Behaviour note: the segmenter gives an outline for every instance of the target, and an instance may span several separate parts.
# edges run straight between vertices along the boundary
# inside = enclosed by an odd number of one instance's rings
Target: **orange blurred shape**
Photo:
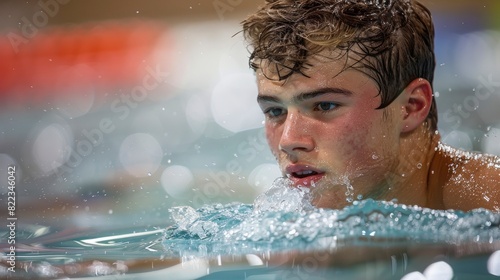
[[[13,30],[0,37],[0,100],[36,101],[57,94],[61,94],[75,88],[111,88],[117,86],[124,86],[137,84],[144,75],[146,66],[154,67],[155,62],[150,59],[159,39],[165,34],[165,28],[159,24],[138,21],[136,22],[110,22],[72,27],[47,28],[40,31],[30,38],[23,36],[21,30]]]

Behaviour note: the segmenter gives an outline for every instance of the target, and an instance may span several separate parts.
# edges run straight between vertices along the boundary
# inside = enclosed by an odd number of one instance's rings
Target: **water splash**
[[[253,214],[256,215],[274,211],[295,212],[301,212],[311,210],[315,207],[311,203],[311,194],[309,189],[300,187],[296,189],[293,185],[292,181],[286,178],[278,178],[267,191],[256,198],[253,205],[254,209]]]
[[[294,188],[285,179],[277,181],[267,192],[256,199],[253,205],[237,203],[208,205],[195,210],[189,206],[174,208],[172,214],[177,225],[167,228],[163,243],[168,255],[214,256],[218,254],[240,254],[268,251],[299,250],[319,250],[327,248],[339,240],[375,238],[396,240],[402,242],[460,244],[470,242],[488,242],[500,239],[500,214],[481,209],[474,210],[469,212],[434,210],[426,208],[372,200],[354,201],[352,205],[339,210],[314,208],[310,202],[310,194],[308,189]]]

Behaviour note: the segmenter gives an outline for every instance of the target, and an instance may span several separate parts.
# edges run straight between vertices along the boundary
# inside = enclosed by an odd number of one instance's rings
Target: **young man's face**
[[[402,109],[394,102],[385,109],[376,109],[381,103],[376,83],[367,76],[353,69],[342,70],[346,62],[316,58],[310,62],[314,65],[305,71],[306,76],[294,73],[286,82],[266,79],[261,70],[256,71],[259,91],[258,102],[266,116],[266,135],[271,149],[278,161],[283,174],[290,178],[295,184],[311,188],[316,206],[321,207],[337,208],[345,206],[351,199],[355,199],[360,195],[377,199],[390,189],[385,180],[396,167],[398,159]]]

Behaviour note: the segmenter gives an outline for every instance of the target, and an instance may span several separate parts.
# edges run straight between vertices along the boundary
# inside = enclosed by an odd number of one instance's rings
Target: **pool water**
[[[0,271],[1,278],[38,279],[74,279],[92,277],[103,279],[404,279],[500,279],[500,214],[480,209],[467,212],[434,210],[390,202],[359,200],[341,210],[317,209],[310,204],[308,189],[291,188],[283,178],[276,181],[266,193],[258,197],[253,204],[232,203],[207,205],[197,209],[187,206],[172,207],[165,215],[165,226],[148,228],[129,228],[103,232],[96,229],[85,232],[59,231],[37,226],[23,228],[17,232],[16,273],[7,271],[9,264],[5,254]]]

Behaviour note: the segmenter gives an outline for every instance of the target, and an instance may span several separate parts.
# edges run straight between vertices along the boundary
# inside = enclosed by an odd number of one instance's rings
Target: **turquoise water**
[[[278,180],[266,193],[258,197],[253,204],[232,203],[207,205],[197,209],[187,206],[174,207],[166,214],[165,226],[150,228],[136,228],[101,232],[97,229],[76,233],[69,230],[55,231],[39,226],[27,227],[17,232],[18,245],[15,275],[6,271],[5,254],[0,271],[2,278],[45,279],[72,279],[94,277],[101,279],[471,279],[497,279],[500,272],[500,214],[480,209],[468,212],[452,211],[440,211],[390,202],[360,200],[341,210],[318,209],[310,205],[308,189],[290,188],[284,180]]]

